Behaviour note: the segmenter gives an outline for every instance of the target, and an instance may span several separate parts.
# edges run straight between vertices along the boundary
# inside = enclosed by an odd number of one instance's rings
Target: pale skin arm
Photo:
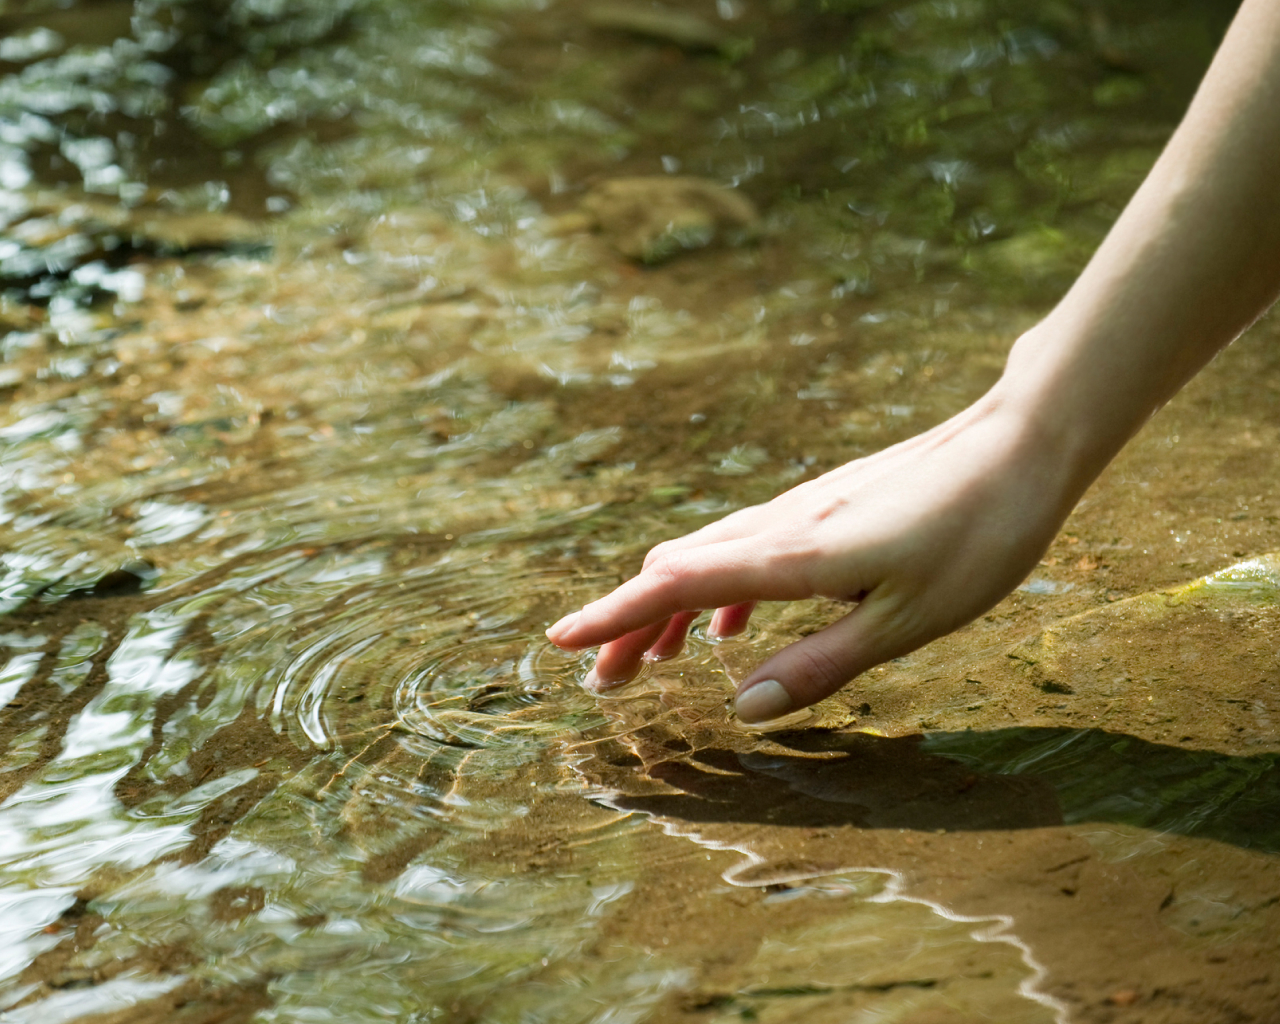
[[[766,721],[824,698],[867,669],[904,654],[976,618],[1003,598],[1031,571],[1086,488],[1145,421],[1270,305],[1280,290],[1280,2],[1245,0],[1186,115],[1155,166],[1076,283],[1048,317],[1014,344],[1001,380],[973,406],[924,434],[844,467],[651,551],[639,575],[550,628],[548,638],[566,649],[602,645],[588,685],[601,690],[633,677],[643,658],[674,655],[699,609],[716,608],[710,632],[727,636],[744,628],[755,602],[824,596],[858,601],[847,617],[773,655],[739,684],[735,707],[744,722]]]

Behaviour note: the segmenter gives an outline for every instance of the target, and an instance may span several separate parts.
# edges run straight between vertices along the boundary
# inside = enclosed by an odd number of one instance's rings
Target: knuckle
[[[673,551],[667,551],[656,555],[645,567],[645,572],[649,574],[655,583],[659,585],[667,585],[679,582],[686,574],[688,566],[688,560],[681,553]]]
[[[643,562],[642,571],[649,571],[655,562],[660,560],[668,555],[673,549],[674,545],[672,541],[664,541],[652,548],[647,554]]]

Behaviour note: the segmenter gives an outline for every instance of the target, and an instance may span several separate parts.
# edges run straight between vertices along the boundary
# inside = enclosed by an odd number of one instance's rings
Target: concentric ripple
[[[544,747],[550,736],[583,726],[595,707],[574,682],[584,672],[579,659],[561,655],[539,638],[546,621],[565,604],[565,591],[592,585],[556,570],[522,565],[523,556],[457,549],[418,564],[391,549],[370,546],[351,552],[329,552],[280,558],[269,575],[259,571],[229,578],[179,609],[196,617],[217,643],[217,662],[208,669],[207,683],[222,699],[193,715],[226,723],[249,704],[265,714],[273,729],[302,748],[350,750],[388,731],[410,732],[442,746],[492,752],[504,765],[520,764]]]

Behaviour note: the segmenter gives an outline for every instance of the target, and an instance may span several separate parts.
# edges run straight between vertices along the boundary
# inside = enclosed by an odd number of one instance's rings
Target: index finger
[[[647,565],[642,572],[599,600],[560,620],[547,630],[547,637],[558,646],[579,648],[599,645],[673,616],[679,612],[736,605],[759,600],[792,600],[810,596],[814,591],[794,559],[772,559],[762,549],[760,538],[745,538],[688,549],[667,552]]]

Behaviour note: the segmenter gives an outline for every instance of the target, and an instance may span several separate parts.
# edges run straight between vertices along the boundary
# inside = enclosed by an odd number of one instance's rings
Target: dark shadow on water
[[[1156,744],[1135,737],[1092,729],[1013,728],[988,732],[938,733],[925,737],[922,748],[931,754],[962,763],[979,773],[997,773],[1006,778],[1035,778],[1053,787],[1066,824],[1098,822],[1135,826],[1158,832],[1202,837],[1269,853],[1280,852],[1280,752],[1270,751],[1248,757]]]
[[[610,803],[617,807],[699,823],[750,823],[811,828],[850,825],[860,828],[965,831],[1030,828],[1091,822],[1121,824],[1215,840],[1270,853],[1280,851],[1280,753],[1241,757],[1200,750],[1184,750],[1098,730],[1015,728],[990,732],[941,733],[899,738],[816,732],[773,734],[771,740],[792,752],[744,753],[711,746],[649,767],[647,776],[670,787],[664,793],[611,793]]]

